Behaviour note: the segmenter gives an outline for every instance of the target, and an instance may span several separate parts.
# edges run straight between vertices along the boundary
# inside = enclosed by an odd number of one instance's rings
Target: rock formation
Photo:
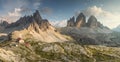
[[[102,25],[98,20],[97,22],[97,18],[94,16],[93,15],[89,17],[88,21],[86,23],[86,18],[84,14],[82,13],[81,13],[77,16],[76,21],[73,20],[75,20],[74,16],[72,19],[71,17],[69,21],[68,19],[67,26],[68,27],[75,27],[79,28],[84,27],[95,28],[99,27],[100,28],[106,28],[106,27]]]
[[[95,16],[90,16],[89,20],[88,18],[87,26],[91,28],[98,27],[98,22]]]
[[[8,28],[19,27],[19,31],[21,29],[27,28],[26,29],[34,22],[36,22],[37,25],[38,23],[39,28],[43,30],[44,30],[48,29],[51,24],[50,24],[48,20],[44,19],[42,19],[42,17],[40,15],[39,11],[37,9],[36,12],[32,15],[34,16],[30,15],[32,16],[26,16],[22,17],[17,21],[16,22],[11,24],[6,27]]]
[[[98,28],[96,27],[103,28],[105,27],[98,21],[97,21],[96,17],[92,15],[92,17],[91,15],[89,19],[88,20],[87,25],[86,23],[87,27],[94,28]]]
[[[82,27],[84,27],[86,23],[86,18],[84,14],[82,13],[80,13],[76,19],[76,21],[75,26],[79,28]]]
[[[67,25],[69,27],[76,27],[81,28],[79,27],[84,27],[86,23],[86,18],[83,13],[80,13],[76,19],[76,22],[74,17],[70,18],[70,20],[68,20]]]
[[[75,25],[75,18],[73,17],[71,18],[69,18],[71,19],[67,21],[67,26],[70,27],[74,27]]]
[[[60,42],[67,41],[66,37],[61,34],[58,32],[56,30],[49,22],[47,19],[42,19],[42,17],[40,15],[38,10],[37,9],[35,13],[32,14],[34,15],[29,16],[25,16],[20,18],[19,20],[14,23],[13,23],[8,26],[7,25],[6,31],[12,32],[10,36],[12,37],[9,37],[10,39],[15,40],[20,37],[20,38],[25,39],[31,38],[37,40],[47,42]]]
[[[6,21],[2,21],[0,24],[1,27],[5,27],[8,26],[9,23]]]
[[[10,24],[6,21],[1,21],[0,24],[0,32],[1,32]]]

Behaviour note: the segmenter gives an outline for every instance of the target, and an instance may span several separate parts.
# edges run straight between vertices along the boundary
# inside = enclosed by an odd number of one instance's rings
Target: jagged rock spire
[[[76,21],[75,26],[79,28],[82,27],[84,27],[86,23],[86,18],[84,14],[82,13],[80,13],[76,19]]]
[[[80,13],[77,17],[75,22],[75,18],[74,17],[70,18],[71,19],[67,21],[67,27],[78,27],[76,28],[84,27],[95,28],[99,27],[100,28],[104,28],[103,24],[102,24],[98,21],[97,20],[97,19],[94,15],[90,16],[87,22],[86,23],[86,18],[84,14],[82,13]]]
[[[75,20],[74,15],[71,19],[70,17],[70,20],[67,21],[67,25],[68,27],[72,27],[75,26]]]
[[[89,20],[88,18],[87,26],[93,28],[98,27],[98,22],[95,16],[91,15],[93,16],[90,16]]]
[[[37,9],[33,15],[34,18],[37,23],[41,23],[39,22],[43,19],[42,18],[38,10]]]
[[[70,20],[68,20],[67,25],[69,27],[75,27],[75,26],[79,28],[82,27],[84,27],[86,24],[86,18],[84,14],[82,13],[80,13],[76,19],[76,22],[74,17],[70,18]]]

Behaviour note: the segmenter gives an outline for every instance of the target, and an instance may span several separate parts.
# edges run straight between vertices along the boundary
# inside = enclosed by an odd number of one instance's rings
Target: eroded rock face
[[[0,32],[1,32],[10,24],[6,21],[1,21],[0,24]]]
[[[0,23],[1,28],[2,27],[5,27],[9,25],[10,24],[6,21],[4,21]]]
[[[99,21],[98,22],[96,17],[92,15],[93,16],[89,16],[91,17],[89,18],[87,23],[87,27],[93,28],[97,28],[97,27],[101,28],[105,28],[104,27]]]
[[[93,15],[89,17],[88,21],[86,23],[86,18],[84,14],[82,13],[80,13],[77,17],[75,22],[75,20],[74,16],[72,19],[71,17],[69,21],[68,19],[67,26],[68,27],[75,27],[79,28],[84,27],[95,28],[99,27],[100,28],[106,28],[106,27],[102,25],[104,24],[101,24],[98,20],[97,22],[97,18],[94,16]],[[107,29],[108,29],[108,28],[107,27]]]
[[[78,27],[76,28],[84,27],[86,23],[86,18],[84,14],[82,13],[80,13],[76,19],[76,22],[74,17],[70,18],[70,20],[68,20],[67,25],[67,27]]]
[[[95,16],[90,16],[89,20],[88,18],[87,26],[91,28],[99,27],[98,26],[98,22]]]
[[[18,30],[26,28],[28,28],[31,24],[33,28],[34,26],[34,28],[37,27],[36,24],[37,26],[38,24],[38,29],[44,30],[44,31],[48,29],[51,24],[50,24],[48,20],[44,19],[42,19],[42,17],[40,15],[39,11],[37,9],[35,13],[32,14],[34,15],[29,16],[25,16],[20,18],[19,20],[14,23],[11,24],[6,27],[8,28],[12,28],[19,27]]]
[[[79,28],[82,27],[84,27],[86,23],[86,18],[84,14],[82,13],[80,13],[78,17],[77,16],[75,26]]]
[[[45,30],[49,29],[49,25],[50,27],[51,25],[47,19],[44,19],[44,21],[43,19],[39,25],[41,30]]]
[[[69,18],[71,19],[67,21],[67,26],[70,27],[74,27],[75,25],[75,18],[73,17],[71,18]]]
[[[41,23],[42,19],[42,17],[40,15],[39,11],[37,9],[36,11],[33,15],[33,17],[37,23]]]
[[[38,11],[37,9],[36,12],[32,15],[30,16],[26,16],[21,18],[16,22],[10,25],[11,27],[5,30],[8,31],[12,34],[9,36],[10,39],[14,41],[15,40],[18,38],[26,39],[30,38],[41,41],[50,43],[51,42],[59,42],[68,41],[65,36],[64,36],[58,32],[56,30],[49,22],[47,19],[42,19]],[[13,30],[11,31],[8,30]]]

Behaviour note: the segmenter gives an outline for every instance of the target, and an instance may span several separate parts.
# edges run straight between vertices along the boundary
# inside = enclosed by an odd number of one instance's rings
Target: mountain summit
[[[82,13],[80,13],[76,19],[76,22],[74,17],[70,18],[70,20],[68,20],[67,25],[69,27],[75,27],[75,26],[79,28],[85,26],[86,22],[86,18],[84,14]]]
[[[76,27],[80,28],[78,27],[84,27],[86,23],[86,18],[84,14],[82,13],[80,13],[76,19],[76,24],[75,22]]]
[[[21,17],[18,21],[15,22],[10,24],[7,26],[6,27],[4,31],[4,32],[8,33],[10,37],[9,38],[13,40],[16,40],[17,38],[28,39],[34,39],[39,41],[48,42],[59,42],[68,41],[66,38],[66,36],[61,34],[51,25],[47,19],[42,19],[42,17],[41,17],[39,12],[37,9],[34,14],[33,12],[33,15]]]
[[[68,27],[75,27],[79,28],[83,27],[94,28],[106,28],[106,27],[102,25],[98,20],[97,22],[97,18],[93,15],[90,16],[87,22],[86,19],[86,18],[84,14],[82,13],[81,13],[76,17],[76,21],[74,17],[72,19],[71,17],[69,21],[68,19],[67,26]]]

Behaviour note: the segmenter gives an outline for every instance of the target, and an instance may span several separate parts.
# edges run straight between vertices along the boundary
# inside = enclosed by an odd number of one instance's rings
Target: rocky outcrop
[[[6,21],[2,21],[0,24],[1,27],[5,27],[9,25],[10,24]]]
[[[37,9],[35,13],[32,13],[34,14],[30,16],[26,16],[22,17],[17,21],[16,22],[9,25],[6,30],[7,31],[11,32],[11,36],[10,34],[9,38],[14,41],[15,40],[18,38],[20,38],[24,39],[24,40],[29,38],[30,40],[32,38],[33,39],[41,41],[50,43],[51,42],[59,42],[68,41],[68,39],[64,36],[58,32],[56,30],[49,22],[47,19],[42,19],[42,17],[40,15],[38,10]]]
[[[51,25],[47,19],[44,19],[44,21],[43,19],[39,25],[41,30],[45,31],[45,30],[49,29],[49,25],[50,27]]]
[[[108,28],[104,26],[98,21],[97,22],[97,18],[94,16],[93,15],[89,17],[88,21],[86,23],[86,18],[84,14],[82,13],[81,13],[77,16],[76,21],[73,20],[75,20],[74,16],[72,19],[71,17],[69,21],[68,19],[67,26],[68,27],[75,27],[79,28],[84,27],[95,28],[99,27],[100,28],[107,28],[108,30]]]
[[[96,17],[92,15],[93,16],[89,16],[91,17],[89,18],[87,23],[87,27],[93,28],[97,28],[98,27],[102,28],[104,26],[99,22],[97,21]]]
[[[38,24],[41,23],[42,19],[42,17],[40,15],[39,11],[37,9],[36,11],[33,15],[33,17]]]
[[[33,24],[35,21],[36,23],[39,27],[39,29],[44,30],[44,31],[48,29],[51,24],[50,24],[48,20],[44,19],[42,19],[42,17],[40,15],[39,11],[37,9],[36,11],[33,15],[29,16],[25,16],[20,18],[19,20],[14,23],[11,24],[6,27],[7,28],[11,28],[18,27],[20,28],[16,30],[26,29],[25,28],[27,29],[31,24]],[[34,27],[35,29],[35,24]]]
[[[79,27],[84,27],[86,23],[86,18],[84,14],[82,13],[80,13],[76,19],[76,22],[74,17],[70,18],[70,20],[68,20],[67,25],[67,27],[76,27],[81,28]]]
[[[69,18],[71,19],[67,21],[67,26],[70,27],[74,27],[75,25],[75,18],[73,17],[71,18]]]
[[[0,32],[1,32],[10,24],[6,21],[1,21],[0,24]]]
[[[96,17],[92,15],[91,17],[90,15],[90,19],[89,17],[87,24],[86,22],[87,27],[92,28],[101,28],[104,29],[102,28],[109,29],[108,27],[104,26],[103,27],[103,23],[102,25],[99,21],[98,22]]]
[[[80,13],[76,19],[76,21],[75,26],[79,28],[82,27],[84,27],[86,23],[86,18],[84,14],[82,13]]]

